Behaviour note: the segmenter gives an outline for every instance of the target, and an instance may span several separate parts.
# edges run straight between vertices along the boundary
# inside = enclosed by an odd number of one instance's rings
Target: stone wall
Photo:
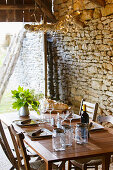
[[[44,85],[44,62],[43,37],[43,33],[33,33],[27,32],[23,42],[22,49],[21,47],[20,55],[13,73],[9,81],[9,83],[7,87],[7,90],[16,89],[19,85],[25,87],[23,88],[27,88],[34,89],[36,93],[44,93],[45,86]]]
[[[55,33],[53,40],[53,55],[55,56],[54,63],[54,67],[57,63],[58,69],[58,80],[60,99],[67,103],[69,103],[75,106],[77,111],[79,107],[81,99],[84,98],[88,101],[93,102],[99,102],[99,107],[98,111],[100,114],[104,114],[108,115],[113,113],[113,0],[106,0],[106,6],[102,7],[91,3],[89,1],[85,1],[87,4],[86,9],[82,11],[80,16],[82,21],[84,21],[87,26],[83,29],[78,28],[77,32],[73,27],[73,31],[69,32],[65,34],[61,33]],[[54,7],[56,17],[59,18],[66,14],[66,10],[72,2],[71,0],[56,0],[55,3],[55,9]],[[78,10],[77,6],[74,3],[74,11]]]

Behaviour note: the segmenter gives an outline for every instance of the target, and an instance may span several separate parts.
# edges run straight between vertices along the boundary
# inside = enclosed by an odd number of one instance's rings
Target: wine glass
[[[65,118],[65,116],[64,112],[62,112],[61,117],[61,125],[62,125]]]
[[[43,108],[41,103],[40,102],[39,109],[41,120],[43,116],[43,109],[41,108]]]
[[[44,113],[47,111],[48,107],[48,103],[46,99],[45,98],[41,100],[40,101],[39,109],[40,111],[42,121],[44,121]]]
[[[50,117],[50,122],[51,120],[51,114],[54,109],[54,104],[53,103],[49,103],[49,107]]]
[[[70,121],[70,125],[71,127],[71,122],[74,116],[74,112],[75,111],[71,110],[68,112],[70,113],[68,117],[68,120]]]

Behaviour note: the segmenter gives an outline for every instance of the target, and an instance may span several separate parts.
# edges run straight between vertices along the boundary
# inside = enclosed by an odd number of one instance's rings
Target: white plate
[[[103,130],[105,128],[103,126],[95,122],[91,122],[93,123],[91,130],[90,128],[90,131],[94,131]]]

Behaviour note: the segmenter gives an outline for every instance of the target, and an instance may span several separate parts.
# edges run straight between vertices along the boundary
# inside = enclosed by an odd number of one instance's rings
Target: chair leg
[[[82,167],[82,170],[87,170],[87,165],[84,164]]]
[[[16,168],[12,167],[11,166],[10,170],[14,170]]]
[[[68,170],[71,170],[71,163],[72,162],[68,161]]]
[[[95,170],[98,170],[98,165],[95,165]]]

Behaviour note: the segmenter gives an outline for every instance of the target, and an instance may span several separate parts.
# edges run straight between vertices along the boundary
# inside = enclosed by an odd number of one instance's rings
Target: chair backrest
[[[81,116],[81,115],[83,108],[83,104],[87,105],[86,106],[86,110],[88,114],[90,119],[93,119],[91,120],[96,121],[97,116],[98,104],[99,103],[92,104],[94,103],[87,102],[83,99],[82,99],[80,107],[79,115]]]
[[[21,158],[20,152],[22,154],[24,161],[25,168],[26,170],[30,170],[30,166],[29,162],[30,158],[29,155],[27,155],[26,149],[24,143],[23,139],[24,141],[24,134],[23,133],[19,133],[14,129],[13,125],[12,125],[8,127],[11,135],[14,146],[16,152],[18,163],[18,167],[22,167]]]
[[[0,143],[3,150],[5,154],[11,163],[14,169],[15,168],[18,170],[18,167],[17,162],[13,154],[8,142],[3,128],[1,120],[0,121]]]

